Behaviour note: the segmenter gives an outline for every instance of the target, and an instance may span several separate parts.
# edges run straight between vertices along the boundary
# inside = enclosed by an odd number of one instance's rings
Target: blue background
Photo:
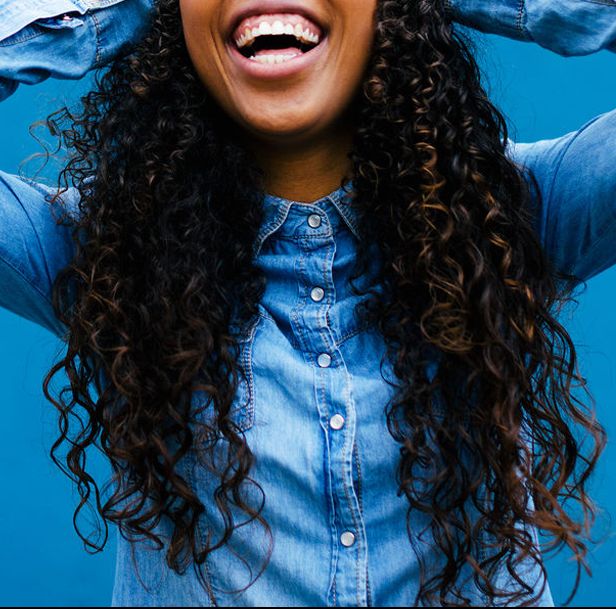
[[[42,395],[41,382],[62,344],[49,333],[35,325],[5,311],[0,311],[0,402],[2,410],[2,441],[0,445],[0,474],[2,498],[0,513],[0,605],[109,605],[111,597],[115,554],[113,538],[103,553],[92,556],[85,552],[71,525],[75,496],[68,481],[55,469],[47,455],[55,433],[55,411]],[[483,35],[477,36],[478,52],[491,96],[508,117],[513,139],[527,141],[555,137],[577,128],[593,116],[616,107],[616,56],[605,52],[588,57],[565,59],[533,45]],[[616,432],[615,383],[616,363],[616,269],[612,268],[590,281],[575,310],[570,309],[563,319],[578,347],[582,372],[587,376],[601,420],[612,437]],[[34,88],[23,87],[0,107],[3,140],[0,149],[0,168],[15,173],[21,160],[40,149],[28,133],[28,126],[83,91],[89,83],[48,81]],[[608,515],[616,513],[616,476],[608,474],[616,460],[615,445],[611,441],[591,485],[596,500],[604,514],[594,533],[604,541],[592,550],[593,578],[584,577],[573,605],[614,605],[615,550],[614,529]],[[551,582],[556,604],[564,602],[575,572],[563,555],[548,561]]]

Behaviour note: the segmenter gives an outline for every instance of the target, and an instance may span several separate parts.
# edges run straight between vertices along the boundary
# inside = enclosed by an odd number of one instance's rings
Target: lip
[[[301,2],[296,0],[248,0],[247,2],[243,2],[241,7],[231,13],[225,27],[227,41],[234,43],[233,34],[242,21],[247,18],[263,14],[273,14],[292,13],[300,15],[311,21],[320,28],[325,40],[328,32],[320,17],[312,10],[307,6],[305,1]]]
[[[232,59],[237,66],[242,71],[249,77],[262,80],[272,80],[286,78],[296,75],[316,63],[325,51],[328,45],[328,38],[324,37],[316,47],[305,53],[287,61],[279,64],[270,64],[260,63],[249,59],[242,55],[233,41],[227,43],[230,53]]]

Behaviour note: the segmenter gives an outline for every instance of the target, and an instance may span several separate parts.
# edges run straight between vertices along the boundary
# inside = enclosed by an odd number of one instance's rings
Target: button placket
[[[308,440],[319,456],[319,488],[323,498],[323,511],[310,510],[317,518],[327,547],[322,548],[322,559],[317,566],[319,581],[327,580],[325,604],[329,606],[366,606],[369,602],[367,578],[368,543],[361,506],[361,498],[354,480],[353,454],[358,426],[354,396],[351,389],[351,371],[353,364],[351,342],[343,343],[348,329],[340,312],[346,304],[347,291],[342,280],[348,271],[347,258],[351,239],[331,201],[321,201],[316,205],[289,203],[289,214],[283,217],[278,209],[287,202],[277,202],[277,210],[270,209],[271,220],[263,232],[269,240],[259,261],[267,274],[266,309],[288,340],[285,345],[292,357],[302,360],[302,374],[296,374],[290,366],[284,368],[289,387],[289,409],[301,419],[293,420],[294,445]],[[274,409],[280,399],[272,399],[267,407],[272,418],[287,426],[287,419]],[[274,368],[280,362],[278,349],[263,349]],[[277,450],[274,434],[261,434],[270,439],[272,451]],[[285,476],[277,476],[276,482],[283,486]],[[283,270],[278,254],[286,258]],[[306,453],[297,450],[299,459]]]
[[[331,586],[335,580],[336,600],[328,595],[328,602],[333,604],[366,606],[367,598],[365,576],[367,556],[367,547],[361,514],[353,486],[351,457],[355,436],[355,415],[347,384],[348,376],[342,354],[337,347],[335,335],[330,326],[329,311],[336,303],[336,292],[333,276],[334,262],[337,246],[333,232],[322,230],[329,227],[329,210],[319,210],[319,213],[309,213],[296,233],[302,248],[302,262],[298,275],[301,298],[297,305],[295,318],[304,351],[318,371],[317,407],[323,424],[327,431],[325,439],[328,445],[326,472],[329,504],[332,510],[332,543],[338,556]],[[332,224],[338,223],[337,219],[333,218]]]

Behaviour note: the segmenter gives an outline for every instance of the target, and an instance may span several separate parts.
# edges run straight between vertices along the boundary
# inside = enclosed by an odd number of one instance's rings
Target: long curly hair
[[[384,406],[390,433],[400,445],[399,493],[430,522],[424,534],[444,559],[435,567],[423,563],[417,604],[470,605],[461,581],[468,569],[488,602],[533,604],[542,592],[526,584],[519,571],[530,562],[546,575],[534,529],[548,536],[547,549],[570,548],[582,570],[595,511],[585,487],[606,440],[591,407],[574,394],[586,384],[578,369],[574,344],[556,316],[570,296],[577,278],[557,274],[546,258],[533,228],[532,180],[506,156],[507,128],[503,117],[487,98],[468,42],[453,30],[441,0],[380,0],[377,11],[375,44],[364,84],[355,101],[356,130],[351,174],[363,243],[377,242],[383,254],[381,297],[369,292],[357,312],[375,321],[384,338],[397,383],[394,398]],[[96,72],[94,89],[82,98],[79,113],[63,108],[46,119],[49,128],[70,153],[59,180],[57,198],[73,185],[80,195],[78,214],[65,219],[73,228],[75,259],[56,278],[52,297],[56,315],[68,327],[66,353],[51,369],[42,384],[46,396],[59,410],[59,437],[50,451],[55,462],[76,483],[80,498],[73,520],[78,533],[93,552],[104,546],[109,522],[130,539],[146,538],[165,548],[167,566],[181,573],[191,564],[200,570],[209,554],[227,543],[238,525],[233,516],[236,507],[271,533],[262,513],[265,496],[250,475],[254,455],[230,414],[241,374],[236,327],[251,322],[266,283],[253,261],[253,244],[261,221],[262,173],[196,75],[185,46],[177,0],[160,0],[144,40]],[[226,524],[220,539],[202,541],[195,531],[204,507],[181,467],[195,446],[208,455],[222,441],[227,463],[210,473],[218,482],[213,499]],[[91,449],[100,449],[112,467],[111,481],[99,488],[86,465]],[[93,506],[103,537],[83,530],[81,512]],[[54,396],[49,383],[62,371],[70,383]],[[355,279],[366,269],[368,247],[359,247]],[[163,520],[171,525],[172,536],[165,544],[156,529]],[[439,362],[431,378],[425,370],[433,361]],[[192,398],[198,390],[208,397],[199,403]]]

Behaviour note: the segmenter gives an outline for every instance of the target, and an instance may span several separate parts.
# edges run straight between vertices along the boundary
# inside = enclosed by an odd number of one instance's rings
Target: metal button
[[[331,428],[335,430],[339,430],[342,429],[345,423],[345,420],[343,416],[339,414],[334,414],[330,419],[329,423]]]
[[[350,547],[354,545],[355,541],[355,535],[350,531],[346,531],[341,535],[340,540],[343,546],[348,547]]]
[[[308,218],[308,223],[312,228],[316,228],[320,227],[322,221],[320,215],[316,214],[311,214]]]
[[[316,287],[311,290],[311,296],[312,300],[316,302],[320,302],[324,298],[325,292],[323,288],[319,287]]]
[[[317,361],[318,365],[323,368],[326,368],[330,366],[332,359],[330,355],[326,353],[323,353],[318,356]]]

